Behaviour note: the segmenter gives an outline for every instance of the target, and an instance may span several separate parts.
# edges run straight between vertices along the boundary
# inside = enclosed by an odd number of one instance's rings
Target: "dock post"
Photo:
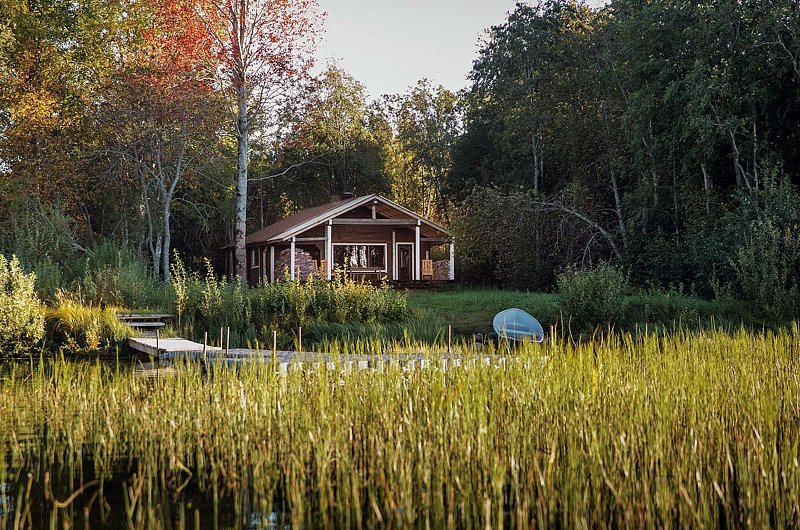
[[[205,366],[207,363],[207,358],[206,360],[207,350],[208,332],[204,332],[203,346],[202,355],[202,362]]]
[[[157,380],[161,379],[160,378],[160,360],[161,362],[160,355],[160,334],[158,329],[156,329],[156,354]]]
[[[227,327],[226,341],[225,350],[225,357],[227,358],[229,355],[230,332],[230,327]]]
[[[451,349],[452,329],[452,325],[448,325],[448,340],[447,353],[451,355]]]
[[[275,365],[277,358],[277,330],[273,330],[272,335],[273,335],[273,339],[272,354],[273,365]]]
[[[303,351],[302,346],[302,326],[298,326],[298,352],[302,352]]]

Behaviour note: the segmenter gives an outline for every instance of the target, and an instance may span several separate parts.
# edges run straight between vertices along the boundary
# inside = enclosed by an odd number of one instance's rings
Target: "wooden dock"
[[[128,339],[128,346],[137,352],[159,358],[171,358],[177,355],[192,356],[201,356],[204,349],[203,344],[198,343],[181,338],[167,338],[140,337]],[[222,350],[220,347],[206,346],[205,349],[207,353],[216,353]]]
[[[398,366],[405,372],[429,369],[444,371],[482,366],[504,369],[508,363],[519,362],[518,358],[499,355],[488,356],[477,352],[458,352],[434,354],[392,354],[348,355],[328,354],[317,352],[277,351],[236,348],[229,349],[201,344],[182,338],[139,337],[129,339],[128,344],[131,349],[151,357],[152,361],[142,370],[145,375],[176,373],[174,361],[198,361],[203,368],[222,367],[237,369],[252,363],[274,363],[276,372],[284,375],[290,371],[363,371],[382,372],[389,366]],[[542,356],[538,361],[546,362],[548,357]]]
[[[359,371],[382,372],[392,365],[398,367],[404,372],[413,372],[417,370],[431,370],[443,372],[455,369],[469,369],[481,366],[502,369],[524,359],[499,355],[490,356],[478,353],[404,354],[343,355],[307,352],[235,349],[226,350],[218,347],[206,347],[206,355],[203,357],[203,345],[184,339],[160,339],[158,349],[153,338],[129,339],[131,347],[153,357],[153,361],[142,366],[142,373],[150,377],[179,373],[175,368],[175,361],[197,361],[203,369],[219,368],[238,369],[254,363],[273,363],[277,374],[285,375],[292,371],[316,372],[323,371],[335,371],[346,372]],[[547,356],[541,356],[537,362],[547,363]],[[524,358],[525,363],[529,365],[533,360]]]

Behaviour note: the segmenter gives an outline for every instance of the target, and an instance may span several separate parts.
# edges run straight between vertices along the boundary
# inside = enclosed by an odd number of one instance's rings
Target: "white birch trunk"
[[[235,272],[242,284],[246,285],[246,235],[248,168],[248,105],[246,89],[242,80],[242,86],[238,89],[237,128],[238,153],[237,164],[236,213],[234,235],[235,261]]]
[[[710,210],[711,194],[713,187],[713,183],[710,176],[707,171],[705,163],[701,163],[701,169],[703,176],[704,181],[705,203],[705,207],[707,214],[710,214]]]
[[[611,177],[612,189],[615,202],[615,210],[620,230],[621,237],[623,242],[624,247],[627,243],[627,233],[625,220],[622,208],[622,203],[619,191],[618,183],[615,171],[611,170]]]

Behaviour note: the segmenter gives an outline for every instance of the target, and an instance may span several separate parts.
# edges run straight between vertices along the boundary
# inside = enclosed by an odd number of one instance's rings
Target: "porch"
[[[344,200],[302,211],[248,236],[247,241],[247,280],[250,285],[281,280],[285,277],[304,280],[311,276],[331,280],[340,275],[372,282],[386,281],[398,283],[452,281],[455,277],[453,236],[448,230],[385,198],[375,195]],[[233,253],[229,252],[228,270],[233,272]]]

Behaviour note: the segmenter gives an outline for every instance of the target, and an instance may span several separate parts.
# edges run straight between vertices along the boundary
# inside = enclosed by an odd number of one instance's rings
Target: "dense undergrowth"
[[[207,261],[203,273],[187,270],[177,255],[173,262],[171,284],[161,282],[148,273],[147,265],[129,251],[104,245],[95,252],[79,276],[57,288],[50,277],[25,273],[15,260],[6,266],[5,315],[0,323],[0,336],[14,338],[0,345],[1,354],[17,355],[43,348],[50,352],[62,349],[70,353],[119,351],[133,331],[115,320],[117,311],[173,313],[177,319],[163,332],[201,341],[206,333],[210,343],[220,345],[229,328],[231,347],[271,346],[273,330],[277,331],[280,348],[297,348],[298,329],[303,327],[304,345],[309,347],[337,340],[421,341],[431,343],[442,340],[449,324],[458,336],[466,337],[491,331],[492,316],[503,308],[520,307],[537,317],[544,324],[566,329],[575,339],[591,335],[595,329],[607,330],[666,329],[684,325],[698,327],[721,326],[732,330],[743,324],[755,328],[780,326],[791,318],[768,318],[754,306],[723,295],[709,302],[679,289],[636,288],[631,285],[625,272],[617,266],[602,264],[587,270],[568,269],[558,277],[558,292],[551,294],[472,288],[411,292],[399,291],[386,284],[375,286],[340,278],[330,283],[316,278],[306,282],[288,280],[244,289],[238,281],[218,276]]]
[[[657,528],[791,528],[800,525],[800,469],[797,465],[800,416],[800,331],[796,326],[776,332],[675,331],[671,336],[616,334],[579,344],[567,341],[524,347],[498,368],[465,351],[460,367],[441,370],[434,354],[429,367],[409,371],[395,361],[376,371],[293,370],[281,377],[269,363],[246,366],[241,371],[216,369],[207,377],[195,365],[177,366],[179,376],[149,380],[113,365],[45,361],[32,369],[17,365],[4,371],[0,396],[0,443],[9,453],[0,463],[0,478],[14,507],[0,513],[0,526],[16,518],[30,527],[194,528],[197,521],[222,527],[284,526],[312,528]]]

